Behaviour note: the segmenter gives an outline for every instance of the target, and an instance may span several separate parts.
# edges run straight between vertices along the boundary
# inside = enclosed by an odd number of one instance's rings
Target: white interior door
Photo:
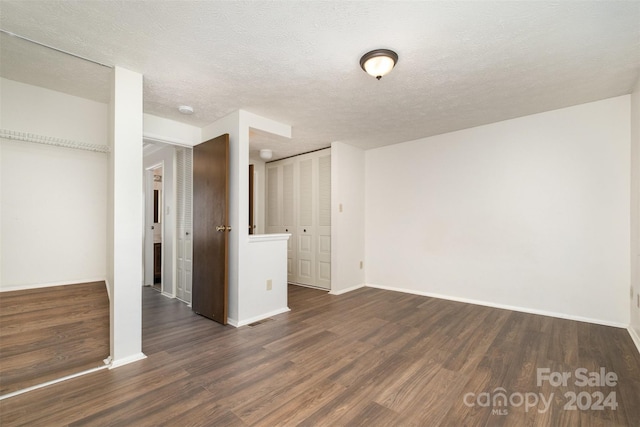
[[[177,172],[176,187],[177,221],[176,225],[177,231],[176,294],[177,298],[190,304],[192,301],[192,281],[193,261],[192,238],[192,198],[193,194],[192,181],[192,149],[183,147],[176,149],[176,168]]]

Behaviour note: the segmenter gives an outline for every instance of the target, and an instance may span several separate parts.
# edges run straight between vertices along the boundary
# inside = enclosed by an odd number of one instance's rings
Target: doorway
[[[164,171],[164,164],[161,163],[146,169],[145,180],[145,250],[144,282],[145,286],[151,286],[157,291],[162,292],[163,287],[164,257],[164,252],[162,248],[164,237],[163,229],[165,208],[165,195],[163,179]]]
[[[144,183],[143,196],[145,208],[144,259],[143,285],[159,290],[168,298],[176,298],[191,305],[192,256],[192,148],[156,141],[144,140]]]

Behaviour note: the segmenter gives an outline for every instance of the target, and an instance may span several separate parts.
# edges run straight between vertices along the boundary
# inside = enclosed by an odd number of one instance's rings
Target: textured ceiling
[[[252,151],[271,145],[276,158],[325,147],[337,140],[368,149],[628,93],[640,73],[640,1],[429,2],[233,1],[0,1],[0,28],[106,64],[116,64],[144,74],[144,112],[202,127],[240,108],[293,126],[293,138],[289,141],[252,133]],[[0,70],[5,77],[95,99],[105,97],[104,81],[105,69],[97,65],[78,65],[79,60],[68,58],[57,61],[40,47],[24,48],[2,36]],[[361,71],[358,61],[362,54],[375,48],[391,48],[399,54],[399,61],[392,73],[378,81]],[[182,104],[192,105],[197,113],[188,117],[180,115],[175,108]]]

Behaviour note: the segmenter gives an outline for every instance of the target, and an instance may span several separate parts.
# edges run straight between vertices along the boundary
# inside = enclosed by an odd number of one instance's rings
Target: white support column
[[[143,130],[143,84],[142,75],[116,66],[113,72],[111,110],[111,150],[109,166],[109,183],[108,272],[110,295],[112,368],[144,358],[142,351],[142,310],[141,303],[143,214],[142,203],[143,154],[142,150]]]

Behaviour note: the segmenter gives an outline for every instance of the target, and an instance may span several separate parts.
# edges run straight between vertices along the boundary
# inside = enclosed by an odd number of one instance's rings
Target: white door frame
[[[172,207],[171,219],[167,222],[167,215],[163,216],[165,220],[162,226],[163,251],[162,252],[162,265],[163,295],[169,298],[177,298],[178,272],[178,256],[180,232],[178,225],[176,216],[178,211],[177,200],[177,156],[175,151],[172,160],[173,177],[172,182],[173,192],[171,196],[174,200]],[[153,144],[159,146],[171,146],[176,148],[181,147],[193,150],[193,145],[185,142],[157,136],[144,134],[144,142]],[[163,165],[163,172],[166,172],[168,159],[164,159],[164,161],[160,161],[148,164],[142,169],[146,173],[146,169],[152,169],[161,164]],[[168,194],[166,193],[167,177],[163,176],[163,208],[165,213],[167,208]],[[172,241],[172,257],[167,257],[169,251],[163,249],[168,239]],[[167,280],[172,281],[172,286],[168,290],[165,286]],[[148,191],[145,186],[143,196],[146,205],[146,195]],[[147,235],[149,230],[145,227],[144,234],[145,240]],[[167,277],[168,274],[167,269],[171,269],[171,276]],[[144,267],[145,259],[144,255],[142,261]],[[165,231],[172,234],[166,236]],[[151,207],[153,202],[151,195]],[[192,230],[186,230],[191,234]]]

